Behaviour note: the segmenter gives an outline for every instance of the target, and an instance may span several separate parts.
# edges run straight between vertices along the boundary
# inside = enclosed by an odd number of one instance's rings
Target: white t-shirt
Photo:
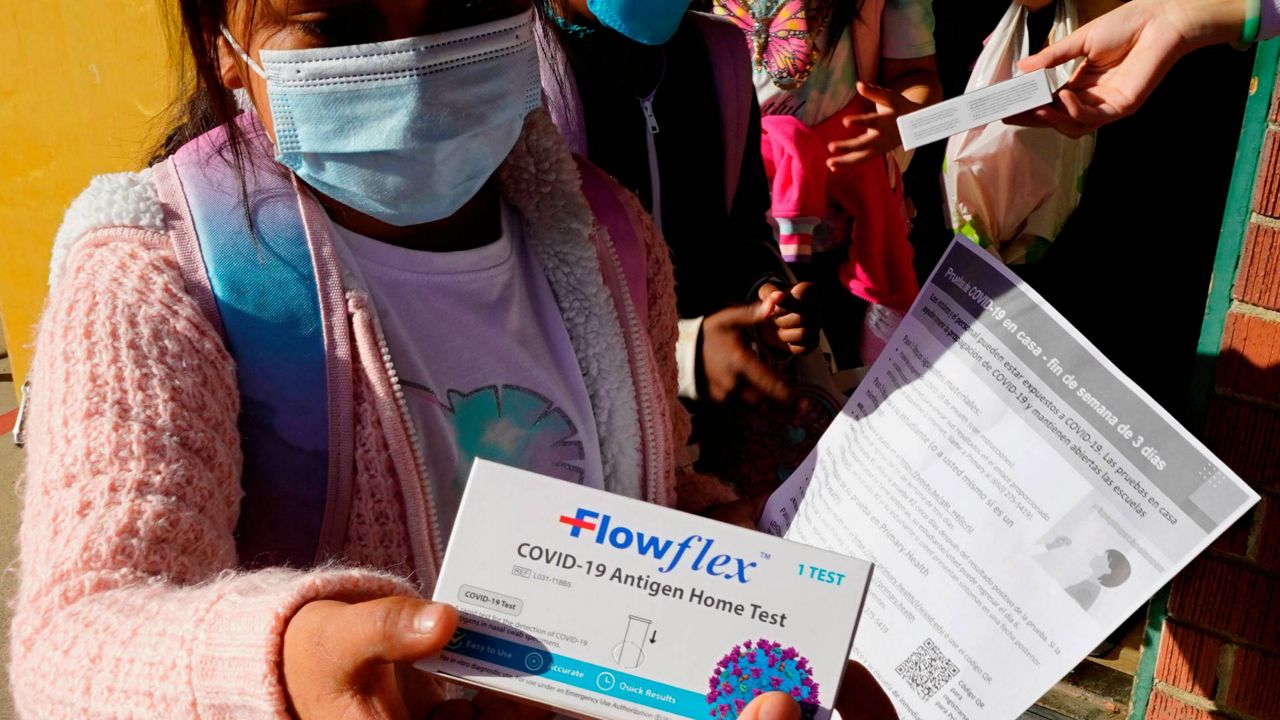
[[[371,294],[425,457],[428,476],[438,498],[443,536],[448,537],[472,461],[479,457],[598,488],[604,487],[599,438],[585,383],[559,308],[538,259],[522,238],[519,216],[504,204],[501,239],[477,249],[443,253],[410,250],[381,242],[333,225],[336,243]]]
[[[825,27],[813,39],[818,58],[806,81],[798,87],[788,90],[780,88],[762,67],[756,67],[753,77],[762,115],[793,115],[807,126],[813,126],[831,117],[848,105],[856,93],[857,73],[852,30],[848,28],[841,34],[834,50],[829,53],[826,47],[827,33]],[[886,0],[881,23],[881,58],[909,59],[935,54],[934,31],[935,23],[931,0]]]

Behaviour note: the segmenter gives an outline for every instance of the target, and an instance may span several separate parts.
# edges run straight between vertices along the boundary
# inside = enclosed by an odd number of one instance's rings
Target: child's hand
[[[775,349],[788,352],[793,356],[804,355],[817,347],[819,326],[818,315],[809,296],[812,289],[812,282],[800,282],[785,292],[770,282],[761,286],[758,297],[761,302],[771,302],[775,307],[770,324],[762,325],[760,329],[763,341]]]
[[[294,716],[302,720],[321,720],[349,718],[374,718],[390,720],[420,716],[428,708],[420,707],[422,684],[409,680],[415,673],[407,664],[440,651],[454,634],[458,615],[452,607],[415,598],[390,597],[354,604],[324,600],[306,603],[290,620],[284,632],[282,674]]]
[[[828,143],[828,149],[832,156],[826,161],[830,170],[837,171],[841,168],[853,165],[869,158],[882,156],[898,148],[902,143],[897,124],[898,117],[922,108],[923,106],[891,90],[859,81],[857,85],[858,93],[876,104],[877,112],[845,117],[842,122],[847,129],[861,133],[850,139]]]
[[[748,331],[764,329],[773,325],[773,318],[778,309],[774,300],[770,298],[753,304],[727,308],[706,317],[702,325],[700,356],[701,378],[706,397],[714,403],[721,403],[736,397],[753,406],[767,400],[781,404],[790,401],[790,390],[783,379],[759,358],[747,340]]]

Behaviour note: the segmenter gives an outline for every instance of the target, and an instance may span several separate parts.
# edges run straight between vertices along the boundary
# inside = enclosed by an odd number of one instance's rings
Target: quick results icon
[[[584,532],[595,534],[589,537],[598,545],[607,546],[620,550],[634,549],[638,555],[659,561],[658,572],[668,573],[680,566],[682,562],[692,556],[691,570],[745,584],[749,582],[748,570],[758,566],[756,562],[724,553],[712,553],[715,539],[692,534],[677,542],[657,535],[632,529],[616,522],[612,516],[579,507],[573,517],[561,515],[559,522],[569,527],[569,535],[574,538],[581,538]],[[696,547],[696,555],[692,554]]]

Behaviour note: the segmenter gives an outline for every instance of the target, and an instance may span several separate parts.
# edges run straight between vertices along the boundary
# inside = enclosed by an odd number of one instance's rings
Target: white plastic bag
[[[973,239],[1011,265],[1032,262],[1042,255],[1079,203],[1085,175],[1094,150],[1094,136],[1071,139],[1050,128],[1026,128],[994,123],[952,137],[948,142],[943,171],[946,199],[953,229]],[[1028,10],[1015,2],[1003,17],[977,61],[965,92],[970,92],[1018,75],[1017,62],[1030,54],[1027,26]],[[1063,38],[1080,25],[1073,0],[1059,0],[1049,42]],[[1068,81],[1075,67],[1070,63],[1048,71],[1052,86],[1057,89]]]

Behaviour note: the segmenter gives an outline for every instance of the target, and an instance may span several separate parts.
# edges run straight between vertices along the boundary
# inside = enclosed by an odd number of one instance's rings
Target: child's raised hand
[[[353,604],[323,599],[305,604],[288,622],[283,639],[283,679],[294,716],[302,720],[365,718],[372,720],[403,720],[421,716],[429,708],[417,707],[421,688],[415,682],[404,688],[402,680],[414,674],[408,664],[440,651],[452,637],[457,624],[457,613],[452,607],[415,598],[390,597]]]
[[[759,301],[770,302],[775,306],[770,323],[760,326],[761,336],[765,343],[778,350],[789,352],[793,356],[804,355],[817,347],[819,326],[818,313],[809,298],[813,285],[809,282],[801,282],[784,291],[771,283],[763,284],[759,291]]]
[[[898,117],[922,108],[923,106],[892,90],[858,81],[857,86],[858,93],[876,104],[876,112],[844,117],[842,123],[845,128],[857,134],[849,139],[828,143],[828,150],[831,154],[827,161],[828,168],[833,171],[856,164],[870,158],[882,156],[898,148],[902,143],[897,124]]]

